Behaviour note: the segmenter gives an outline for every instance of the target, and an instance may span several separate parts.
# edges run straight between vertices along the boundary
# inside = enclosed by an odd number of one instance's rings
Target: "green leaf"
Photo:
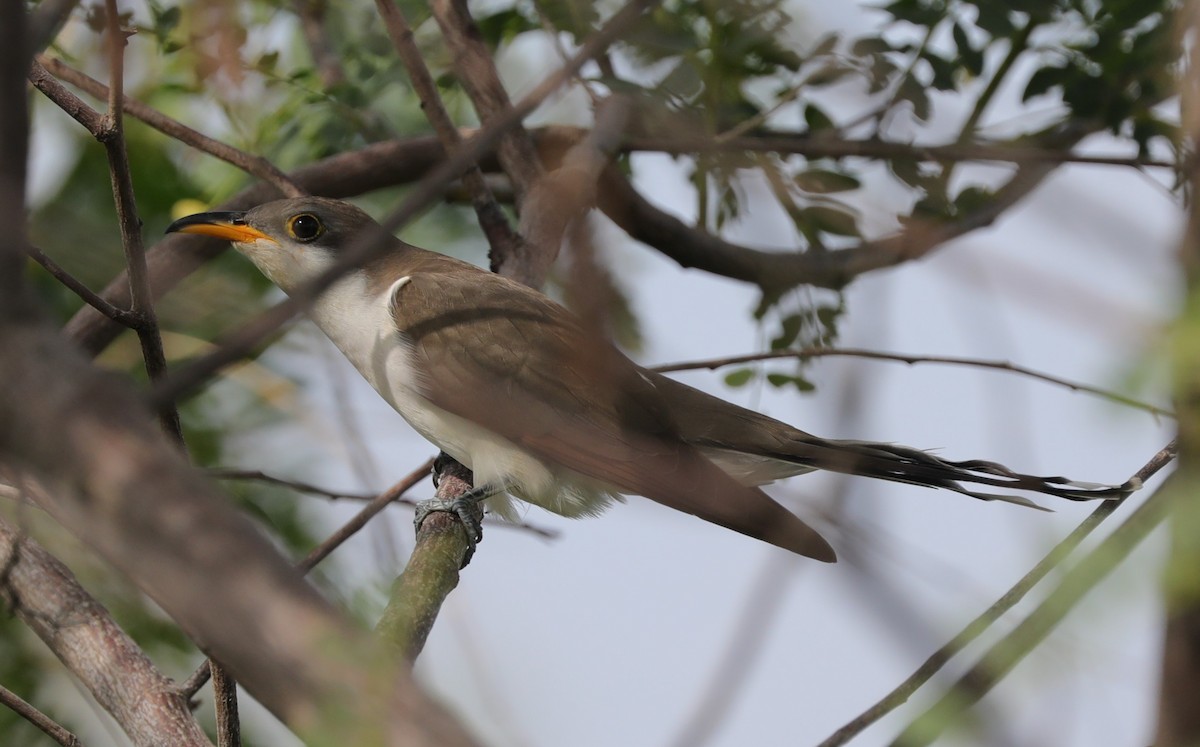
[[[1047,66],[1036,71],[1031,77],[1022,96],[1022,103],[1030,99],[1045,94],[1055,87],[1062,86],[1069,76],[1069,71],[1062,67],[1054,66]]]
[[[817,230],[826,233],[835,235],[860,237],[856,217],[846,209],[837,208],[829,206],[818,205],[805,208],[800,211],[800,218],[808,223]]]
[[[844,173],[823,169],[815,168],[801,172],[794,177],[794,181],[799,188],[807,192],[819,194],[828,194],[849,191],[860,188],[861,182],[855,177]]]
[[[977,77],[982,74],[984,66],[984,58],[983,53],[972,46],[966,31],[959,23],[955,22],[952,29],[953,37],[957,48],[958,56],[963,68],[973,77]]]
[[[836,32],[825,35],[808,54],[810,59],[831,54],[835,48],[840,39],[840,35]]]
[[[778,336],[773,339],[770,344],[772,350],[778,350],[785,349],[792,345],[796,340],[801,330],[803,322],[803,317],[799,314],[791,314],[781,320],[781,330]]]
[[[755,370],[751,368],[742,368],[729,373],[724,377],[725,385],[736,388],[744,386],[755,378],[756,374]]]
[[[856,57],[865,57],[877,55],[894,50],[892,46],[880,37],[866,37],[856,41],[851,48],[851,54]]]
[[[922,121],[927,121],[930,113],[930,103],[927,91],[915,78],[908,76],[901,84],[897,91],[897,99],[909,102],[912,106],[913,116]]]
[[[981,29],[989,33],[995,39],[1008,38],[1015,32],[1015,27],[1012,22],[1008,4],[1004,2],[996,2],[992,0],[983,0],[976,4],[977,12],[975,23]]]
[[[831,119],[826,115],[822,109],[811,103],[805,103],[804,118],[810,132],[834,129],[834,125]]]
[[[815,385],[805,378],[801,376],[793,374],[786,374],[775,372],[767,374],[767,379],[770,384],[775,387],[780,388],[791,385],[796,387],[800,392],[810,392],[815,390]]]

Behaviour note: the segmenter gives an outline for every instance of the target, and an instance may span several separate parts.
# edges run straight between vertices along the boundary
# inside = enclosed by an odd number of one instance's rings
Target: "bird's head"
[[[327,198],[306,197],[269,202],[244,212],[205,212],[181,218],[168,227],[167,232],[203,234],[231,241],[239,251],[252,260],[265,275],[284,290],[289,291],[321,273],[331,265],[338,252],[352,244],[357,236],[368,230],[381,230],[377,223],[363,211],[348,203]]]

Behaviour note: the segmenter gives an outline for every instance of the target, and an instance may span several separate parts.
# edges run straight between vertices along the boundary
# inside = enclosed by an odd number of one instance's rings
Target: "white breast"
[[[425,377],[437,374],[417,369],[410,340],[395,328],[391,312],[393,293],[412,279],[402,278],[384,293],[371,298],[366,281],[355,272],[327,289],[309,311],[309,315],[366,379],[421,435],[474,471],[476,484],[503,485],[522,499],[570,517],[600,512],[615,496],[614,492],[575,475],[556,470],[504,438],[431,403],[423,394]],[[515,518],[516,512],[508,495],[500,495],[490,500],[488,508],[506,518]]]

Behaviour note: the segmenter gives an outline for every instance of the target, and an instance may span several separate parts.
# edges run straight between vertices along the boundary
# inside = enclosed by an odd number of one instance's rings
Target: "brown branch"
[[[70,274],[60,265],[35,246],[28,246],[28,255],[33,259],[56,280],[74,293],[87,304],[108,318],[127,328],[135,328],[141,321],[141,316],[127,310],[115,307],[77,278]]]
[[[1028,573],[982,614],[973,620],[951,640],[932,654],[912,675],[864,712],[843,726],[817,747],[836,747],[846,744],[870,726],[904,703],[951,660],[960,653],[1024,598],[1026,594],[1077,549],[1084,539],[1118,508],[1121,502],[1107,501],[1098,506],[1082,523],[1057,545]],[[1134,475],[1144,482],[1170,462],[1176,454],[1177,444],[1173,442],[1158,453]]]
[[[682,265],[769,287],[806,283],[837,288],[851,277],[844,269],[857,251],[876,255],[881,248],[903,244],[903,236],[865,243],[857,248],[817,254],[766,252],[732,243],[695,229],[650,204],[613,168],[603,175],[597,206],[634,238],[656,248]],[[346,197],[421,179],[442,162],[444,155],[435,137],[423,137],[372,144],[361,150],[336,155],[298,169],[289,176],[305,191],[332,197]],[[166,293],[197,268],[226,249],[228,243],[175,234],[160,241],[147,254],[154,292]],[[92,309],[84,308],[67,324],[65,332],[88,352],[96,355],[114,339],[122,328]],[[541,150],[563,152],[580,139],[578,128],[550,127],[537,131]],[[279,193],[260,183],[245,190],[217,208],[225,210],[243,210],[276,197]],[[107,286],[101,296],[117,307],[128,303],[126,281],[121,275]]]
[[[305,192],[295,181],[263,157],[247,153],[203,134],[134,99],[123,96],[121,101],[125,111],[130,115],[168,136],[238,168],[275,187],[282,194],[289,197],[303,196]],[[40,56],[35,64],[29,78],[45,93],[38,80],[51,75],[75,86],[98,99],[110,99],[110,90],[107,86],[55,58]]]
[[[399,500],[401,496],[417,484],[428,475],[433,464],[433,459],[427,461],[389,489],[381,493],[340,528],[307,554],[295,567],[305,574],[327,557],[338,547],[364,527],[368,521],[389,505]],[[183,685],[182,690],[188,698],[192,697],[207,680],[209,669],[205,663],[197,669]]]
[[[1081,598],[1117,566],[1140,541],[1164,519],[1169,505],[1180,493],[1165,483],[1094,549],[1071,568],[1031,614],[985,653],[979,661],[949,687],[943,697],[910,724],[892,745],[911,747],[929,744],[961,714],[979,700],[1051,631]],[[949,661],[1014,606],[1040,581],[1059,566],[1101,522],[1110,516],[1124,501],[1104,501],[1091,515],[991,607],[933,655],[914,674],[884,698],[818,746],[831,747],[844,744],[880,718],[903,703]],[[1174,441],[1152,457],[1131,479],[1144,482],[1176,458],[1178,444]]]
[[[40,730],[63,747],[82,747],[80,740],[72,733],[57,723],[33,706],[5,687],[0,686],[0,703],[7,707]]]
[[[216,717],[217,747],[241,747],[241,734],[237,695],[237,685],[226,669],[210,658],[208,668],[211,676]]]
[[[141,318],[136,328],[146,371],[152,383],[161,380],[166,374],[165,354],[150,289],[140,219],[138,215],[123,127],[123,82],[125,37],[119,23],[116,0],[105,0],[106,33],[109,55],[111,79],[107,111],[103,118],[104,130],[92,133],[104,146],[108,162],[115,205],[129,277],[131,300],[131,312]],[[179,444],[183,445],[183,432],[178,410],[173,403],[160,403],[157,413],[164,431]]]
[[[467,745],[472,741],[445,712],[421,694],[413,681],[380,657],[375,645],[304,582],[253,525],[230,506],[224,496],[165,441],[151,423],[143,400],[120,380],[96,370],[38,316],[28,293],[19,285],[15,294],[0,293],[0,379],[0,460],[28,472],[46,486],[45,510],[144,590],[203,647],[217,655],[249,693],[303,737],[336,722],[346,742],[427,745]],[[13,241],[0,243],[0,252],[24,258],[25,246]],[[0,101],[0,113],[14,102]]]
[[[277,477],[258,470],[218,469],[208,469],[208,474],[216,479],[247,480],[259,481],[334,500],[346,499],[358,501],[382,501],[382,495],[395,495],[391,502],[415,508],[419,501],[407,498],[396,492],[401,484],[407,483],[408,477],[382,494],[364,494],[330,489],[304,482]],[[559,532],[523,522],[511,522],[484,518],[485,525],[512,529],[527,532],[545,539],[558,539]],[[423,469],[427,474],[432,463],[427,461],[425,466],[418,469],[411,474],[416,475]]]
[[[328,90],[344,82],[346,78],[341,62],[334,50],[333,45],[326,28],[326,14],[328,7],[326,0],[297,0],[292,4],[301,23],[301,28],[323,88]]]
[[[420,654],[445,599],[458,584],[459,572],[469,559],[471,549],[464,526],[455,515],[447,512],[435,512],[428,515],[418,528],[416,544],[403,572],[393,585],[388,604],[376,626],[376,633],[410,666]],[[472,472],[454,460],[445,459],[439,462],[438,499],[450,500],[472,490]],[[483,514],[481,504],[475,503],[479,520]]]
[[[465,0],[434,0],[430,5],[430,9],[441,30],[453,59],[453,66],[459,82],[471,100],[482,123],[485,127],[512,110],[512,104],[496,70],[493,58],[471,16]],[[497,152],[502,168],[513,182],[516,196],[516,203],[519,213],[525,197],[541,172],[537,152],[528,134],[520,127],[513,127],[498,141]]]
[[[462,138],[441,101],[436,84],[415,43],[412,29],[394,0],[376,0],[376,5],[398,55],[408,71],[412,85],[421,102],[421,107],[438,137],[445,152],[452,154],[461,144]],[[488,241],[494,270],[498,268],[501,259],[519,254],[522,237],[515,233],[484,179],[480,166],[476,163],[471,165],[460,178],[471,196],[471,202],[481,228]]]
[[[137,745],[173,744],[182,745],[210,745],[209,741],[191,715],[170,679],[163,675],[111,617],[107,610],[83,589],[70,571],[33,540],[23,535],[5,520],[0,518],[0,594],[9,610],[32,630]],[[37,486],[30,486],[36,499],[41,500]]]
[[[1176,414],[1172,410],[1135,399],[1117,392],[1069,380],[1002,360],[989,360],[966,357],[899,354],[864,349],[811,347],[800,349],[793,349],[693,361],[650,367],[652,371],[663,373],[701,369],[714,370],[724,366],[778,359],[793,359],[806,360],[819,357],[840,356],[899,362],[911,365],[927,363],[946,364],[991,369],[1017,374],[1066,388],[1072,391],[1093,394],[1126,406],[1148,412],[1154,415],[1174,418]]]
[[[931,162],[977,161],[1015,163],[1110,165],[1138,168],[1157,168],[1178,169],[1181,165],[1176,161],[1133,156],[1079,154],[1069,149],[1023,146],[1004,142],[925,145],[874,140],[850,140],[838,138],[814,137],[807,133],[775,133],[770,135],[745,136],[730,138],[706,138],[683,136],[630,136],[623,144],[626,150],[656,152],[674,155],[721,152],[764,152],[785,155],[800,155],[809,159],[832,158],[909,159]]]

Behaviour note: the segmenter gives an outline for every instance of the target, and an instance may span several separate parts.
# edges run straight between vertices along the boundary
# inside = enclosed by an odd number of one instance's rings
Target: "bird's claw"
[[[419,502],[416,506],[414,521],[415,530],[419,532],[424,522],[431,513],[440,512],[450,513],[457,517],[464,530],[468,547],[461,566],[466,567],[474,553],[478,543],[482,541],[482,522],[483,514],[482,501],[495,492],[485,486],[475,488],[452,499],[434,498]]]

